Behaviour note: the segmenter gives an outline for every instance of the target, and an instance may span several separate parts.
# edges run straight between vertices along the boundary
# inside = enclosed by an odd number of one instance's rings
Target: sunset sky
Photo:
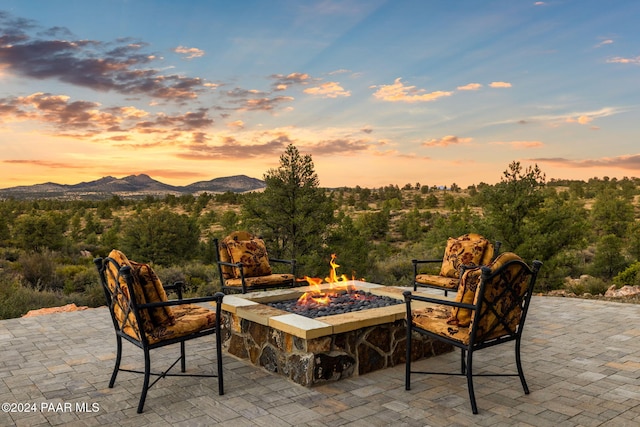
[[[179,185],[239,174],[262,179],[291,142],[304,154],[311,154],[322,187],[352,186],[377,187],[390,184],[457,185],[498,182],[511,161],[538,165],[548,178],[640,177],[640,0],[452,0],[258,0],[252,1],[170,0],[0,0],[0,188],[51,182],[66,184],[144,173],[167,184]]]

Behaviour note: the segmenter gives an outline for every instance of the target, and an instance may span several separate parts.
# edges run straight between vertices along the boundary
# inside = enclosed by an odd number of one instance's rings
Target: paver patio
[[[474,381],[480,414],[474,416],[470,410],[465,377],[413,376],[411,391],[404,391],[404,365],[312,388],[303,387],[232,356],[224,354],[225,396],[217,396],[217,380],[209,378],[165,378],[150,390],[143,414],[135,414],[142,378],[135,374],[120,373],[113,390],[107,387],[115,356],[115,340],[108,311],[104,308],[0,321],[0,403],[36,406],[33,412],[0,412],[0,425],[37,426],[57,425],[168,426],[222,425],[235,426],[476,426],[640,426],[640,305],[578,299],[535,296],[532,301],[522,347],[523,363],[531,394],[525,396],[517,378],[479,377]],[[474,365],[477,372],[502,371],[505,364],[512,368],[513,353],[506,345],[478,352]],[[187,370],[210,371],[214,370],[210,337],[187,344]],[[458,351],[414,363],[416,368],[454,370],[460,368]],[[142,364],[141,351],[125,344],[123,365],[139,368]],[[178,348],[160,349],[153,363],[174,361]]]

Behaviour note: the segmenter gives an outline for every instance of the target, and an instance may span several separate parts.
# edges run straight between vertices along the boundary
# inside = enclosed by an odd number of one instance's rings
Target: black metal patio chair
[[[137,410],[138,414],[143,411],[148,390],[162,378],[169,376],[217,377],[219,395],[224,395],[221,342],[221,305],[224,294],[219,292],[209,297],[182,299],[182,282],[164,287],[149,265],[129,261],[122,252],[113,249],[107,258],[97,258],[94,262],[98,270],[115,330],[117,349],[115,364],[108,388],[113,388],[119,371],[131,372],[145,375]],[[215,334],[216,358],[216,366],[217,370],[215,374],[186,374],[185,341]],[[151,372],[151,350],[180,343],[180,357],[161,373]],[[121,368],[123,339],[143,350],[144,356],[144,371]],[[205,302],[215,302],[215,312],[198,304]],[[165,290],[177,292],[177,300],[168,300]],[[180,361],[181,374],[171,374],[169,371]],[[151,384],[150,376],[158,376]]]
[[[463,274],[455,301],[413,294],[409,291],[404,292],[407,320],[407,344],[405,382],[406,391],[411,389],[411,374],[466,375],[470,401],[473,413],[478,413],[473,384],[473,376],[519,376],[525,395],[529,393],[522,366],[520,352],[523,329],[536,278],[542,263],[534,260],[532,269],[514,253],[507,252],[498,256],[490,265],[468,270]],[[411,371],[412,336],[415,332],[452,345],[461,349],[461,373]],[[505,343],[515,341],[515,358],[517,373],[485,374],[474,374],[473,369],[473,355],[477,351]],[[418,308],[411,307],[413,302],[432,303],[426,307]]]

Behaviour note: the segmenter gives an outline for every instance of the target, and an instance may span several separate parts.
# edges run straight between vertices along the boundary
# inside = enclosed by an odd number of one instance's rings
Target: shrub
[[[640,285],[640,261],[636,261],[624,270],[616,275],[613,280],[613,283],[620,287],[627,285]]]

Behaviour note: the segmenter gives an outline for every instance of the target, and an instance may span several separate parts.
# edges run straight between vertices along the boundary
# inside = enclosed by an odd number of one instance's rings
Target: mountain
[[[141,174],[118,178],[109,176],[93,181],[69,185],[58,184],[50,182],[28,186],[22,186],[0,189],[0,198],[12,197],[17,198],[70,198],[74,199],[85,198],[96,198],[100,199],[114,195],[133,198],[149,195],[161,195],[172,194],[176,195],[189,194],[196,194],[204,192],[215,193],[232,192],[236,193],[263,189],[265,185],[264,181],[243,175],[217,178],[207,181],[202,181],[184,186],[174,186],[162,183],[145,174]]]

